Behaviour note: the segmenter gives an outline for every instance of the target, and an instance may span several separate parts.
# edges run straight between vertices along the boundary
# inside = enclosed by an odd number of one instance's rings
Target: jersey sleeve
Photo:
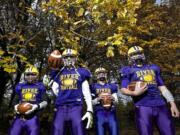
[[[61,71],[57,70],[52,70],[54,69],[50,70],[50,79],[54,79],[53,80],[57,78],[57,74]]]
[[[16,85],[15,90],[15,94],[14,98],[12,102],[12,105],[17,105],[15,104],[19,103],[20,99],[19,95],[20,97],[21,84],[20,83]]]
[[[84,68],[79,68],[78,72],[80,72],[83,82],[85,80],[89,80],[91,77],[92,76],[90,71],[88,69]]]
[[[121,88],[127,88],[127,87],[130,82],[130,67],[124,67],[120,69],[121,83]]]
[[[15,90],[15,94],[20,95],[21,85],[20,83],[16,85]]]
[[[94,84],[91,84],[90,87],[91,94],[94,99],[96,95],[95,90]]]
[[[46,89],[43,83],[39,83],[40,88],[39,86],[41,93],[41,101],[47,101]]]
[[[43,83],[39,83],[40,88],[41,92],[41,93],[45,93],[46,91],[46,89]]]
[[[119,92],[118,91],[118,85],[116,84],[111,84],[112,94],[115,93]]]
[[[156,65],[153,65],[156,75],[156,79],[158,87],[159,86],[163,86],[164,84],[163,80],[162,79],[161,74],[160,67]]]

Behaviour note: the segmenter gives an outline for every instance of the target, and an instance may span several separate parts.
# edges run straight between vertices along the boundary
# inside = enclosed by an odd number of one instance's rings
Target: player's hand
[[[91,128],[93,123],[93,119],[92,112],[86,112],[86,114],[82,117],[82,121],[83,120],[87,119],[88,121],[86,126],[86,130],[87,129]]]
[[[19,104],[16,104],[14,107],[15,112],[16,114],[20,114],[20,113],[17,108]]]
[[[94,99],[93,98],[92,103],[93,105],[100,104],[100,100],[102,100],[98,97]]]
[[[117,93],[114,93],[111,95],[113,103],[116,104],[118,103],[118,97]]]
[[[32,105],[32,109],[31,109],[24,113],[27,115],[31,114],[32,113],[36,110],[38,110],[38,105],[36,104],[30,104]]]
[[[180,113],[175,104],[176,103],[172,104],[170,110],[171,108],[171,113],[173,117],[177,118],[180,117]]]
[[[43,83],[47,88],[48,86],[48,85],[50,82],[50,76],[46,75],[44,75],[43,79]]]
[[[105,95],[101,94],[100,94],[98,98],[99,98],[99,101],[104,99],[105,98]],[[113,99],[113,98],[111,94],[107,94],[109,95],[106,95],[106,98],[114,100]]]
[[[136,84],[135,89],[133,92],[133,96],[138,96],[144,93],[147,89],[147,84],[140,88],[138,85],[139,84]]]

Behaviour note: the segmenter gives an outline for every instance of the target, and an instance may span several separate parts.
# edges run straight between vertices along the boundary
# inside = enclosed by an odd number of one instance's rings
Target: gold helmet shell
[[[139,46],[135,46],[131,47],[128,51],[128,55],[127,53],[128,57],[128,61],[130,65],[133,65],[142,66],[145,61],[146,58],[145,57],[143,48]]]
[[[107,73],[107,70],[105,68],[101,67],[100,67],[95,70],[95,74],[101,73],[102,72]]]
[[[24,75],[24,80],[28,83],[35,83],[38,79],[38,77],[39,73],[37,68],[33,66],[29,67],[25,70]]]
[[[65,49],[62,54],[62,57],[70,56],[74,56],[77,57],[78,56],[78,52],[76,50],[72,49]]]
[[[105,68],[101,67],[97,68],[95,71],[95,75],[96,79],[102,81],[106,81],[107,79],[107,72],[108,72]]]
[[[143,48],[139,46],[134,46],[130,48],[129,47],[128,53],[128,57],[134,54],[135,53],[140,52],[144,52]]]
[[[31,66],[27,68],[24,73],[26,74],[29,73],[33,73],[37,75],[39,74],[39,72],[37,68],[33,66]]]

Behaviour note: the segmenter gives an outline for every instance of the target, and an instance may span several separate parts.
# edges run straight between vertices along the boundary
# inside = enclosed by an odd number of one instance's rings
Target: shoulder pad
[[[159,66],[155,64],[151,64],[150,67],[152,68],[156,71],[160,71],[160,67]]]
[[[131,67],[129,66],[124,66],[126,67],[123,67],[120,69],[120,73],[123,74],[129,74],[131,70]]]

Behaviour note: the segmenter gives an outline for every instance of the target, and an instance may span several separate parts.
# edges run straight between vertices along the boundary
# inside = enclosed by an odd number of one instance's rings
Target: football
[[[17,107],[18,112],[21,114],[23,114],[29,110],[32,109],[32,105],[31,104],[26,102],[21,102],[23,103],[20,103]]]
[[[61,67],[62,63],[61,54],[58,50],[54,50],[50,55],[48,58],[48,64],[50,68],[55,69],[59,69]]]
[[[139,88],[141,88],[147,85],[147,83],[142,81],[134,81],[130,83],[127,88],[132,91],[134,91],[137,84],[138,89]]]
[[[109,108],[111,107],[112,103],[112,99],[111,94],[110,94],[106,92],[107,93],[103,92],[100,94],[101,99],[101,103],[103,107],[108,109]]]

